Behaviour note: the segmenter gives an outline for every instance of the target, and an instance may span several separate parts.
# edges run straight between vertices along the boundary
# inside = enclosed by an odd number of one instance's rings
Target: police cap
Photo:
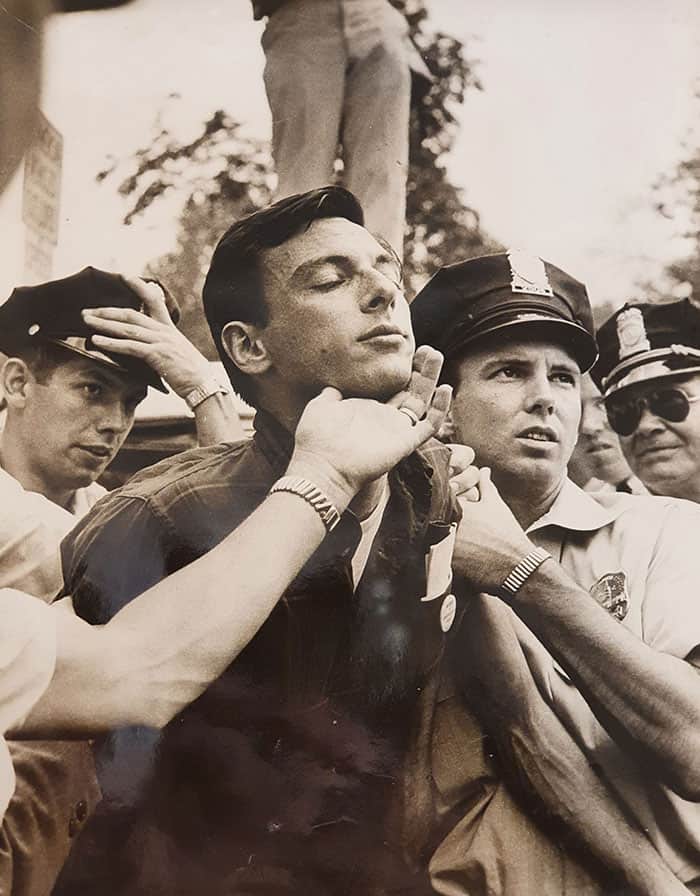
[[[411,311],[417,344],[428,344],[441,351],[447,359],[457,357],[487,334],[520,330],[541,336],[563,346],[576,360],[582,371],[588,370],[595,361],[597,353],[591,309],[585,286],[555,266],[535,256],[514,250],[509,252],[466,260],[440,269],[413,300]]]
[[[689,299],[668,303],[629,303],[614,313],[597,331],[600,356],[591,373],[597,385],[605,397],[629,386],[645,381],[700,371],[700,310]]]
[[[16,288],[4,304],[0,305],[0,350],[8,355],[44,343],[56,344],[74,353],[84,356],[165,392],[167,388],[154,370],[143,361],[95,348],[91,339],[94,332],[83,320],[81,313],[85,308],[118,307],[142,310],[141,298],[119,275],[102,271],[92,267],[88,267],[71,276],[37,285]],[[179,317],[179,307],[164,289],[169,313],[175,323]]]

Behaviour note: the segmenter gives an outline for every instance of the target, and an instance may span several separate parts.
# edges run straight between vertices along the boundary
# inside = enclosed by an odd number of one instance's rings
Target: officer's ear
[[[254,376],[258,376],[268,371],[272,365],[272,363],[263,339],[262,328],[251,323],[239,321],[232,321],[225,325],[221,334],[221,339],[224,349],[231,360],[242,373]]]
[[[0,371],[0,386],[6,402],[9,409],[15,408],[20,409],[25,406],[33,385],[36,381],[29,367],[25,361],[16,357],[10,357],[5,362]]]

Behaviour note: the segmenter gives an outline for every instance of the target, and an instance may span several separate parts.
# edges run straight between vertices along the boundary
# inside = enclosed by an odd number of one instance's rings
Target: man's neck
[[[69,509],[72,505],[75,498],[75,489],[55,488],[32,466],[27,454],[23,441],[16,436],[11,427],[6,426],[5,430],[0,435],[0,466],[10,475],[19,482],[25,490],[41,494],[49,500],[65,509]]]
[[[529,485],[520,480],[514,482],[501,480],[494,474],[493,479],[503,499],[524,531],[547,512],[552,506],[563,485],[564,479],[549,485],[545,488],[537,488],[537,484],[533,483]]]

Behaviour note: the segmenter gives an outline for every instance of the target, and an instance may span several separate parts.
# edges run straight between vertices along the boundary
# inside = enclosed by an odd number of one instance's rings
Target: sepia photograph
[[[700,4],[686,0],[0,0],[0,896],[700,896],[700,183]]]

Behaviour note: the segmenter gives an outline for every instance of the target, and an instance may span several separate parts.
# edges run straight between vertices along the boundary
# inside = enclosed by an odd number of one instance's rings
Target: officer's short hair
[[[255,387],[250,377],[242,372],[232,361],[223,347],[222,332],[228,322],[239,321],[263,326],[267,323],[269,310],[264,297],[262,270],[262,260],[266,251],[280,245],[308,228],[314,220],[339,217],[361,226],[365,225],[363,211],[355,196],[343,187],[329,186],[283,199],[234,223],[221,238],[214,251],[203,289],[203,305],[214,343],[233,386],[243,399],[256,406]]]
[[[40,384],[45,385],[51,378],[54,372],[61,366],[69,362],[74,356],[59,346],[49,343],[43,343],[31,346],[23,346],[11,355],[24,361],[34,377]]]

